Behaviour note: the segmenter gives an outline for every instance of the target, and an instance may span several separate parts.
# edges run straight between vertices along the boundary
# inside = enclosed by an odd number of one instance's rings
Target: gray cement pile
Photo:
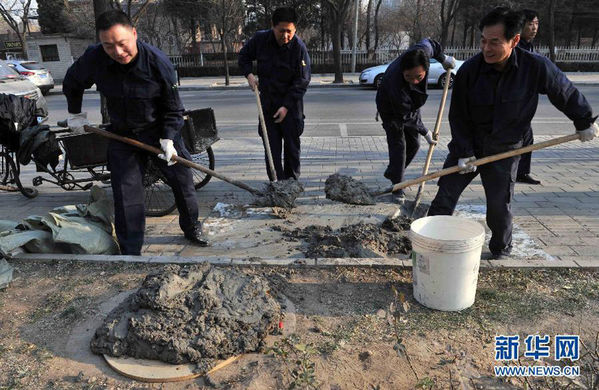
[[[309,258],[339,258],[343,257],[360,258],[406,254],[411,253],[411,243],[407,236],[407,232],[401,228],[403,222],[394,221],[380,226],[369,223],[360,223],[343,227],[338,230],[334,230],[327,226],[318,226],[314,225],[285,232],[286,237],[306,242],[306,247],[301,251]]]
[[[266,185],[262,192],[262,195],[255,197],[254,204],[261,207],[279,207],[289,209],[295,207],[295,201],[304,191],[303,185],[297,180],[290,179],[275,182],[271,182]]]
[[[214,366],[216,360],[263,349],[265,337],[276,328],[281,317],[281,307],[271,295],[268,283],[258,276],[250,276],[231,269],[215,268],[208,264],[183,267],[171,265],[158,272],[148,275],[139,290],[128,298],[109,314],[102,325],[97,329],[91,343],[91,350],[97,354],[106,354],[117,357],[122,356],[163,361],[174,364],[196,363],[198,372],[205,372]]]
[[[368,187],[363,183],[348,176],[337,174],[335,174],[328,177],[325,183],[325,190],[326,198],[333,200],[351,204],[362,205],[372,205],[376,203],[370,194]]]

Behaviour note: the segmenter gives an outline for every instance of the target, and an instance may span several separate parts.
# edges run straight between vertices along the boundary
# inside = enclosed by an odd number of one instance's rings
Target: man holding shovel
[[[429,144],[436,144],[432,132],[427,129],[421,121],[420,110],[427,100],[427,79],[431,58],[437,59],[446,70],[455,67],[455,59],[450,56],[445,56],[439,43],[431,39],[424,39],[408,49],[408,51],[391,63],[384,74],[382,82],[378,89],[376,97],[377,110],[382,120],[382,125],[386,133],[389,153],[389,163],[384,173],[385,178],[389,179],[393,184],[403,181],[404,171],[416,154],[419,148],[419,135],[423,135]],[[401,203],[406,199],[403,190],[399,190],[392,193],[394,201]]]
[[[272,29],[257,32],[240,50],[238,63],[252,90],[259,89],[270,149],[272,154],[277,180],[300,179],[300,138],[304,127],[303,98],[311,78],[310,61],[306,47],[300,38],[295,35],[297,19],[295,9],[287,7],[283,7],[275,10],[272,16]],[[258,80],[253,73],[252,64],[256,59]],[[267,155],[267,172],[270,179],[275,180],[270,171]],[[262,125],[258,131],[262,136]]]
[[[511,204],[519,159],[518,155],[480,166],[479,172],[469,163],[479,158],[519,148],[535,113],[539,94],[547,94],[552,104],[572,120],[582,142],[589,141],[599,135],[599,130],[590,106],[585,98],[556,66],[546,58],[517,47],[523,23],[522,14],[506,7],[497,7],[482,19],[479,26],[481,33],[481,52],[465,62],[458,71],[454,85],[449,114],[452,137],[444,168],[458,165],[462,171],[442,177],[438,183],[438,192],[429,209],[429,215],[451,215],[463,190],[480,172],[487,202],[487,223],[492,233],[489,248],[494,259],[509,255],[512,247],[512,219]]]
[[[68,125],[72,130],[79,131],[87,124],[86,113],[81,112],[83,92],[94,84],[106,96],[109,116],[111,121],[109,131],[155,146],[159,146],[163,152],[156,164],[172,188],[179,214],[179,223],[188,241],[200,246],[206,246],[207,242],[202,235],[201,224],[198,220],[198,207],[190,168],[170,161],[173,155],[181,155],[188,159],[192,159],[183,143],[180,131],[183,125],[183,107],[177,90],[174,68],[166,56],[156,48],[137,40],[137,33],[126,14],[117,10],[110,10],[99,16],[96,25],[100,43],[89,47],[86,51],[68,70],[63,83],[63,91],[67,99],[69,112]],[[133,146],[111,139],[108,148],[108,165],[110,169],[115,211],[115,228],[122,255],[140,255],[144,239],[145,222],[143,178],[149,154]]]

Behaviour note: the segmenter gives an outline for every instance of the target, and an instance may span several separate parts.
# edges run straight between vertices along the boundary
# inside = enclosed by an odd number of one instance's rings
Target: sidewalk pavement
[[[248,88],[246,79],[242,76],[230,76],[230,86],[225,85],[225,76],[215,77],[210,77],[189,77],[181,78],[179,90],[183,91],[204,90],[234,89],[241,88]],[[344,83],[334,83],[334,74],[313,74],[309,88],[357,88],[361,87],[359,80],[360,73],[343,73]],[[599,85],[599,72],[567,72],[566,75],[575,85]],[[54,88],[48,93],[51,95],[62,94],[62,84],[56,84]],[[85,92],[88,93],[98,93],[94,88]]]
[[[533,172],[544,184],[537,186],[516,183],[513,205],[515,233],[514,239],[518,246],[534,246],[534,251],[528,251],[510,260],[498,260],[499,266],[518,267],[550,266],[599,267],[599,168],[597,164],[599,153],[599,141],[584,143],[576,141],[535,152],[533,157]],[[327,177],[337,171],[365,182],[371,188],[386,187],[390,184],[382,176],[387,163],[387,146],[384,136],[359,136],[337,137],[306,137],[302,139],[302,180],[306,190],[298,202],[324,199],[324,183]],[[258,137],[222,139],[213,146],[217,171],[258,188],[266,181],[262,144]],[[87,193],[79,191],[66,191],[46,183],[39,187],[40,196],[29,200],[18,193],[1,192],[0,213],[3,219],[19,220],[28,215],[43,213],[56,206],[86,202]],[[182,238],[176,213],[167,216],[147,219],[147,235],[142,254],[150,256],[202,256],[206,254],[204,248],[192,247]],[[248,203],[251,198],[249,193],[214,178],[197,193],[202,218],[206,218],[217,202],[240,204]],[[476,178],[465,190],[458,205],[462,214],[484,221],[485,197],[480,178]],[[407,179],[420,176],[427,150],[423,147],[407,170]],[[443,142],[436,148],[430,171],[441,169],[447,152],[447,143]],[[34,165],[23,167],[21,178],[26,185],[31,185],[31,179],[37,175]],[[427,182],[423,194],[423,203],[430,203],[436,192],[435,182]],[[406,192],[409,199],[415,198],[417,187],[411,187]],[[552,138],[548,136],[537,136],[538,142]]]

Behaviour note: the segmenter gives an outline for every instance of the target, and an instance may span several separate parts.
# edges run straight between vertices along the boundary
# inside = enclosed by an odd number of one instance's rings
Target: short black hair
[[[480,31],[482,31],[484,27],[491,26],[499,24],[503,24],[505,28],[504,33],[506,40],[510,40],[520,33],[524,24],[524,17],[523,13],[514,10],[508,7],[496,7],[481,19],[479,26]]]
[[[538,13],[534,10],[528,9],[524,9],[521,11],[524,17],[525,21],[526,22],[530,22],[534,20],[536,18],[538,18]]]
[[[274,10],[272,17],[272,25],[275,26],[280,22],[292,23],[297,26],[297,15],[295,9],[290,7],[281,7]]]
[[[421,49],[417,49],[406,52],[401,58],[400,63],[400,71],[404,72],[403,71],[414,68],[418,66],[422,66],[426,72],[429,70],[429,58],[425,52]]]
[[[96,21],[96,32],[105,31],[109,29],[115,25],[121,25],[129,27],[134,27],[130,19],[127,14],[120,10],[114,9],[113,10],[109,10],[99,15]]]

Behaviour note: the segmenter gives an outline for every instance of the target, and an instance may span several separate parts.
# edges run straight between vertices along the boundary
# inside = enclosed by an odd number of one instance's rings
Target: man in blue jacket
[[[63,91],[67,99],[69,115],[68,123],[71,129],[78,131],[87,123],[86,114],[81,112],[83,92],[94,84],[105,97],[111,122],[109,130],[117,134],[136,139],[144,143],[159,147],[163,150],[162,159],[154,161],[172,188],[179,214],[179,224],[188,240],[199,246],[206,246],[198,219],[198,207],[190,168],[170,161],[172,155],[180,155],[188,159],[192,159],[183,143],[181,135],[184,109],[177,90],[174,68],[167,57],[156,48],[137,40],[137,33],[126,14],[117,10],[110,10],[99,16],[96,25],[101,43],[90,46],[82,56],[69,68],[63,82]],[[143,178],[148,156],[147,152],[122,142],[111,140],[108,147],[108,165],[110,169],[115,211],[115,228],[122,255],[140,255],[144,239],[145,221]]]
[[[239,54],[238,63],[252,90],[259,89],[276,175],[279,180],[292,179],[300,179],[300,137],[303,132],[304,126],[303,98],[311,78],[310,61],[306,47],[299,37],[295,36],[297,19],[294,8],[283,7],[275,10],[272,16],[272,29],[259,31],[244,45]],[[252,61],[257,60],[257,79],[253,73]],[[267,171],[269,178],[273,179],[269,170],[267,161]],[[283,161],[280,159],[283,152]]]
[[[429,144],[436,144],[432,134],[423,124],[421,120],[420,108],[424,105],[428,97],[427,90],[428,72],[430,65],[430,58],[434,58],[441,63],[446,70],[456,67],[454,57],[444,55],[440,44],[431,39],[425,39],[410,47],[407,51],[392,62],[386,70],[377,92],[376,99],[377,110],[382,120],[382,125],[386,133],[389,155],[389,163],[383,175],[394,184],[403,181],[405,170],[416,154],[419,148],[419,134],[423,136]],[[402,189],[391,194],[395,202],[403,203],[406,197]]]
[[[515,149],[522,146],[523,136],[528,129],[536,110],[539,94],[546,94],[553,105],[571,119],[583,143],[599,136],[599,130],[589,104],[585,98],[556,66],[546,58],[517,47],[523,22],[522,14],[505,7],[497,7],[480,21],[481,39],[481,52],[465,62],[457,73],[453,89],[449,115],[452,137],[444,167],[457,165],[462,168],[460,172],[439,178],[438,191],[429,211],[429,215],[451,215],[463,190],[480,172],[487,202],[487,223],[492,233],[489,248],[494,259],[509,255],[512,247],[512,219],[511,204],[519,159],[517,156],[480,166],[478,171],[469,163],[475,159]]]

